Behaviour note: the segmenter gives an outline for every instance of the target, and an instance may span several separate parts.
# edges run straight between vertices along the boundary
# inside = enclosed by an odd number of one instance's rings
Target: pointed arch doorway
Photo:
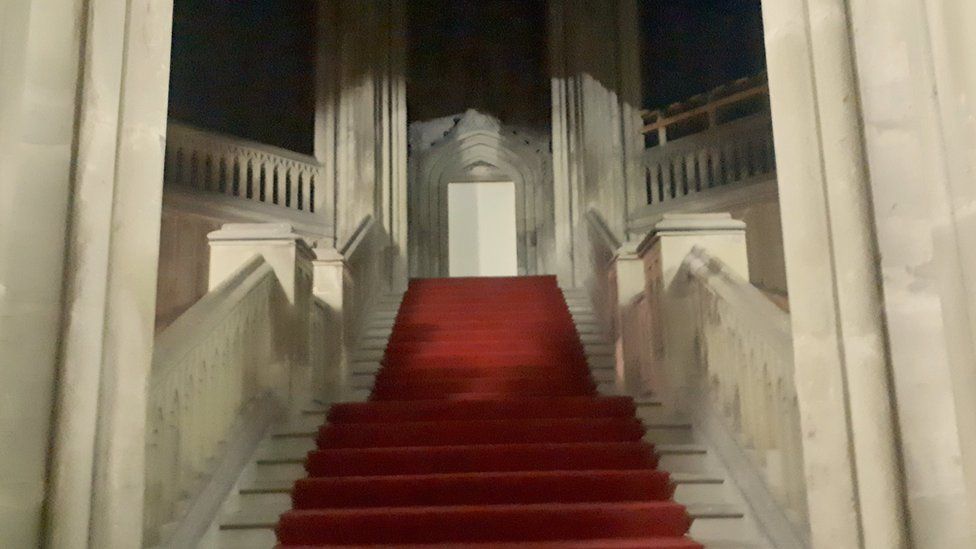
[[[474,276],[526,275],[549,273],[554,237],[554,221],[551,208],[552,194],[551,158],[548,133],[537,135],[526,130],[505,127],[493,117],[470,110],[464,114],[450,119],[432,141],[411,140],[409,190],[410,276],[415,277]],[[466,241],[470,244],[475,233],[486,246],[485,253],[504,253],[504,259],[495,259],[507,269],[470,270],[473,263],[468,249],[468,270],[452,270],[452,256],[467,253],[459,247]],[[462,204],[457,212],[470,211],[476,207],[484,228],[475,228],[474,219],[458,216],[454,234],[455,248],[452,253],[452,189]],[[511,247],[514,239],[515,269],[511,268]]]

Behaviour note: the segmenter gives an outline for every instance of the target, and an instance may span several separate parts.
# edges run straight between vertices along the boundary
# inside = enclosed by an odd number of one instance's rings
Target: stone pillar
[[[551,73],[553,194],[554,232],[554,265],[560,286],[573,287],[577,285],[574,266],[575,248],[575,228],[580,221],[580,212],[577,197],[577,182],[575,166],[571,153],[577,146],[572,128],[574,96],[573,90],[575,79],[571,79],[567,61],[566,8],[563,2],[549,2],[548,29],[549,65]]]
[[[56,381],[62,307],[62,292],[71,185],[72,164],[76,138],[74,127],[77,105],[84,2],[59,0],[5,3],[0,21],[3,54],[0,58],[0,316],[0,402],[4,402],[0,420],[0,534],[0,538],[7,547],[39,547],[42,543],[42,512],[46,494],[46,464],[52,436],[51,421]],[[85,498],[90,497],[90,478],[85,487]]]
[[[647,306],[644,302],[645,294],[644,264],[639,252],[639,242],[627,242],[618,249],[614,258],[613,276],[616,286],[616,333],[615,352],[618,387],[623,393],[638,396],[650,392],[651,387],[646,387],[641,375],[644,347],[641,343],[647,335],[641,322],[640,308]]]
[[[697,355],[695,339],[695,326],[688,322],[681,322],[689,309],[687,301],[690,297],[672,289],[677,275],[686,257],[696,247],[701,247],[744,279],[748,279],[748,257],[746,243],[745,223],[731,218],[730,214],[667,214],[655,227],[649,238],[639,248],[647,276],[652,277],[648,285],[656,294],[652,316],[662,338],[663,348],[656,348],[648,358],[646,377],[658,380],[662,384],[661,393],[670,409],[679,412],[691,412],[685,408],[694,400],[688,391],[699,385],[689,374],[697,369]]]
[[[319,182],[323,191],[316,198],[316,213],[327,218],[330,225],[334,224],[335,209],[336,141],[336,128],[339,91],[338,80],[339,28],[337,2],[326,0],[316,0],[315,5],[316,34],[315,77],[315,110],[313,148],[316,160],[323,165],[324,181]]]
[[[301,300],[302,280],[301,261],[311,259],[312,255],[302,236],[294,232],[291,226],[285,223],[230,223],[222,226],[220,230],[209,233],[208,238],[211,250],[209,270],[209,289],[212,290],[256,255],[261,255],[273,268],[289,303],[294,304]]]
[[[619,248],[614,259],[613,276],[615,284],[617,338],[615,342],[619,386],[626,393],[638,396],[652,393],[673,399],[672,407],[682,398],[676,391],[688,384],[682,381],[687,369],[695,367],[693,335],[674,332],[682,324],[675,320],[685,315],[682,305],[667,302],[674,292],[667,293],[687,254],[696,246],[704,248],[713,256],[723,261],[735,272],[745,277],[749,273],[744,222],[732,219],[729,214],[667,214],[643,240],[627,242]]]
[[[30,19],[3,16],[36,44],[26,52],[22,82],[31,83],[33,100],[42,101],[29,116],[30,142],[46,145],[19,151],[12,141],[0,142],[0,151],[16,154],[17,162],[0,161],[3,168],[22,167],[25,160],[42,162],[45,167],[22,172],[28,177],[10,197],[36,188],[44,198],[36,203],[16,198],[14,211],[45,227],[41,232],[20,227],[34,235],[30,261],[2,258],[0,263],[26,269],[46,260],[44,254],[67,255],[66,271],[50,269],[58,288],[65,287],[64,319],[53,315],[35,335],[60,328],[60,347],[52,340],[46,350],[60,354],[57,406],[34,392],[44,384],[24,376],[4,385],[31,399],[31,406],[43,407],[45,418],[55,414],[55,433],[20,420],[20,429],[54,441],[49,468],[46,546],[124,548],[141,546],[144,467],[146,384],[151,364],[170,51],[171,2],[134,0],[127,2],[94,1],[68,6],[36,0],[25,4]],[[74,163],[67,247],[63,240],[68,221],[51,217],[68,197],[46,186],[59,169],[66,169],[69,156]],[[55,144],[65,145],[44,130],[46,118],[59,118],[59,132],[76,132],[74,147],[57,154]],[[32,358],[32,375],[44,375],[44,354],[37,350]],[[40,541],[30,542],[0,533],[6,544],[37,547]],[[86,33],[82,52],[75,46],[61,48],[83,29]],[[20,349],[28,339],[1,327],[1,333],[14,335]],[[57,299],[59,289],[44,291],[45,299]],[[61,231],[60,244],[42,240]],[[35,526],[28,517],[21,517],[20,528]],[[44,78],[29,75],[34,61]],[[26,492],[9,501],[32,501]],[[80,79],[75,71],[79,59],[84,61]],[[0,348],[5,361],[17,355]],[[4,90],[19,92],[18,86],[4,86]],[[31,273],[37,284],[47,280]],[[1,128],[18,128],[4,121]],[[17,52],[4,57],[18,59]]]
[[[862,140],[845,2],[838,0],[780,0],[763,2],[767,57],[795,357],[795,374],[803,435],[809,515],[814,547],[905,547],[900,470],[895,442],[878,271],[872,233],[868,186],[861,155]],[[879,12],[892,11],[879,5]]]
[[[603,2],[567,0],[549,3],[549,50],[552,91],[552,136],[555,225],[556,270],[562,285],[583,286],[588,274],[588,249],[584,213],[594,208],[601,216],[617,239],[626,233],[628,182],[640,177],[636,170],[640,157],[639,111],[640,77],[637,56],[638,37],[635,4],[633,0],[610,0]]]
[[[273,268],[280,285],[288,309],[279,317],[287,319],[286,324],[276,335],[277,356],[285,357],[286,363],[281,366],[289,369],[290,393],[278,395],[283,401],[298,404],[306,402],[311,398],[311,384],[313,377],[309,364],[309,320],[312,285],[312,252],[300,235],[296,234],[288,224],[245,224],[226,224],[219,230],[208,235],[211,250],[209,284],[211,290],[235,273],[252,258],[259,254]]]
[[[341,253],[333,248],[315,249],[316,258],[313,262],[313,296],[326,306],[327,313],[326,332],[323,336],[327,338],[326,357],[323,363],[325,369],[316,375],[316,397],[323,402],[334,402],[342,400],[349,380],[349,360],[343,315],[345,278],[347,266]]]
[[[899,433],[904,464],[906,501],[913,548],[976,547],[976,281],[976,186],[972,180],[976,163],[976,128],[973,101],[976,96],[976,64],[971,53],[976,12],[972,2],[897,0],[855,0],[848,2],[857,64],[857,87],[863,112],[865,153],[871,181],[870,195],[875,213],[873,226],[880,260],[893,386],[898,408]]]

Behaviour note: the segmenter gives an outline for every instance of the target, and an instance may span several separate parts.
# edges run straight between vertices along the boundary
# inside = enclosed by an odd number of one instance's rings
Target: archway
[[[516,221],[518,274],[535,274],[548,272],[552,250],[553,236],[551,158],[548,147],[548,135],[535,132],[504,127],[497,119],[470,109],[463,115],[414,126],[411,139],[411,159],[409,189],[410,275],[417,277],[447,276],[449,263],[447,190],[450,183],[513,181],[516,194]],[[433,129],[448,127],[439,138],[429,138]]]

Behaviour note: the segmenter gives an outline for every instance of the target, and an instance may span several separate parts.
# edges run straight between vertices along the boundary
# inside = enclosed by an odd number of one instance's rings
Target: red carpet
[[[684,508],[670,500],[675,489],[666,472],[659,471],[652,446],[641,441],[644,432],[630,398],[597,396],[571,315],[553,276],[508,278],[414,280],[405,296],[370,401],[333,405],[305,465],[309,475],[295,484],[292,510],[282,515],[277,530],[280,549],[377,547],[415,548],[436,546],[456,548],[701,549],[701,545],[685,537],[691,522]]]

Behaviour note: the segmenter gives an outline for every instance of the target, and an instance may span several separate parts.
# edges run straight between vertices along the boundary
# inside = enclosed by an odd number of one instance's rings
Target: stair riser
[[[347,481],[340,479],[325,479],[299,482],[295,489],[294,503],[296,509],[388,507],[507,504],[604,502],[666,500],[672,496],[673,488],[665,474],[635,471],[629,473],[558,475],[540,473],[536,475],[473,475],[462,478],[448,476],[444,477],[354,479]]]
[[[396,511],[357,512],[295,511],[284,514],[278,528],[279,539],[284,543],[348,544],[353,543],[393,544],[404,543],[445,543],[469,541],[489,542],[604,538],[609,534],[614,537],[659,536],[682,536],[691,522],[681,507],[663,504],[653,507],[648,504],[618,509],[610,506],[580,509],[486,508],[468,508],[456,511],[427,508],[416,514],[400,508]],[[612,532],[607,530],[607,524],[613,524]]]
[[[318,445],[320,449],[335,448],[396,447],[417,446],[442,446],[484,444],[530,443],[611,442],[639,441],[644,432],[639,426],[627,423],[593,426],[547,426],[533,427],[512,421],[513,424],[499,427],[489,426],[460,426],[456,428],[435,427],[428,429],[413,429],[403,425],[373,429],[367,429],[367,424],[351,425],[347,428],[336,424],[326,427],[319,436]]]
[[[592,445],[588,448],[575,447],[529,448],[524,446],[491,448],[484,447],[445,449],[428,452],[396,450],[378,452],[360,451],[320,452],[310,454],[307,471],[313,476],[343,476],[389,474],[426,474],[547,470],[615,470],[645,468],[655,468],[658,461],[648,448],[632,444],[607,444],[603,445]]]

